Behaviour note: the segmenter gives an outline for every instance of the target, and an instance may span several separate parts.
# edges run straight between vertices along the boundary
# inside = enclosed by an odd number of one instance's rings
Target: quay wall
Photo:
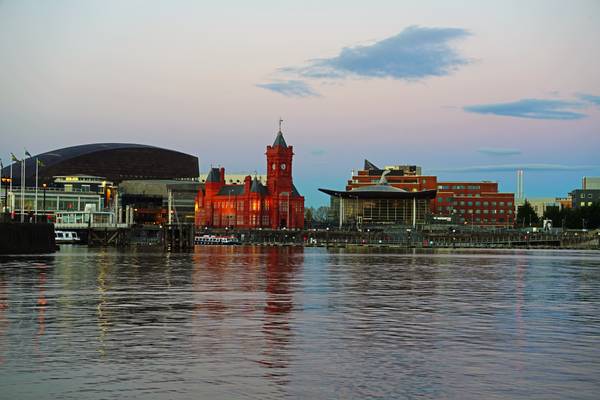
[[[0,222],[0,254],[33,254],[52,253],[56,250],[54,225],[46,223],[28,223],[6,222]]]

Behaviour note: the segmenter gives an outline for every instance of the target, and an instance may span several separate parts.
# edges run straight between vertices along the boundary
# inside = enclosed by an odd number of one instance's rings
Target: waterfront
[[[55,255],[0,258],[0,392],[3,398],[35,399],[54,398],[177,398],[420,398],[493,399],[497,398],[592,399],[598,395],[600,366],[600,253],[592,251],[514,250],[445,250],[399,253],[352,253],[344,250],[292,247],[197,247],[194,253],[167,253],[63,246]]]

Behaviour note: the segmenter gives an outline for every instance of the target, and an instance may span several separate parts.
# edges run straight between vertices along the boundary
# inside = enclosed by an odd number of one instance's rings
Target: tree
[[[307,228],[311,228],[313,224],[314,220],[314,211],[315,211],[313,207],[309,207],[305,208],[304,218],[305,222],[305,227]]]
[[[544,214],[544,218],[552,220],[554,227],[562,227],[568,229],[596,229],[600,227],[600,203],[594,203],[593,205],[576,208],[566,208],[558,209],[558,207],[548,207]]]
[[[326,223],[329,219],[330,207],[326,206],[322,206],[317,209],[313,213],[315,221],[322,223]]]
[[[518,207],[517,214],[517,226],[528,226],[537,225],[539,222],[539,218],[530,203],[526,199],[524,204]]]

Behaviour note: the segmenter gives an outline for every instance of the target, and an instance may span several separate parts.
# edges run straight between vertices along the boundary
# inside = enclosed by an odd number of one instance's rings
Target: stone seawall
[[[0,254],[32,254],[51,253],[56,250],[55,240],[54,225],[45,223],[21,223],[10,222],[6,223],[0,223]]]

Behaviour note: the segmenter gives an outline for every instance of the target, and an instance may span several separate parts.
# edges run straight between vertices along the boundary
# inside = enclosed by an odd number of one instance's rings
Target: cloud
[[[305,82],[301,80],[277,80],[267,83],[262,83],[255,85],[258,87],[273,91],[289,97],[316,97],[321,96],[312,87]]]
[[[508,148],[504,148],[484,147],[486,148],[481,148],[477,150],[480,153],[493,156],[503,156],[518,155],[522,152],[518,149]]]
[[[413,81],[435,76],[444,76],[471,62],[450,46],[450,42],[471,35],[466,30],[457,28],[428,28],[416,26],[411,26],[396,35],[368,45],[343,48],[336,57],[310,60],[306,66],[279,69],[285,73],[295,73],[306,78],[345,78],[350,77],[373,78],[387,78],[408,80]]]
[[[538,99],[523,99],[513,102],[477,105],[462,107],[465,111],[474,113],[534,119],[567,120],[575,120],[585,118],[587,114],[571,111],[574,109],[579,109],[586,106],[580,102],[573,101]]]
[[[531,171],[579,171],[599,169],[600,165],[571,165],[535,163],[528,164],[504,164],[494,165],[474,166],[451,168],[432,169],[431,172],[497,172],[514,171],[521,169]]]
[[[599,105],[600,107],[600,96],[597,96],[589,94],[578,93],[577,96],[580,100],[590,103],[594,105]]]
[[[326,151],[327,150],[318,148],[316,149],[311,150],[311,155],[316,156],[322,156],[326,154]]]
[[[458,28],[431,28],[415,26],[411,26],[406,28],[398,34],[370,44],[343,48],[336,56],[329,58],[320,58],[309,60],[303,65],[280,68],[276,70],[274,75],[289,82],[303,82],[304,79],[335,80],[351,78],[386,78],[410,81],[417,81],[432,77],[446,76],[471,62],[451,46],[452,42],[472,35],[468,31]],[[271,83],[256,85],[288,96],[287,91],[280,90],[281,81],[275,80]]]

